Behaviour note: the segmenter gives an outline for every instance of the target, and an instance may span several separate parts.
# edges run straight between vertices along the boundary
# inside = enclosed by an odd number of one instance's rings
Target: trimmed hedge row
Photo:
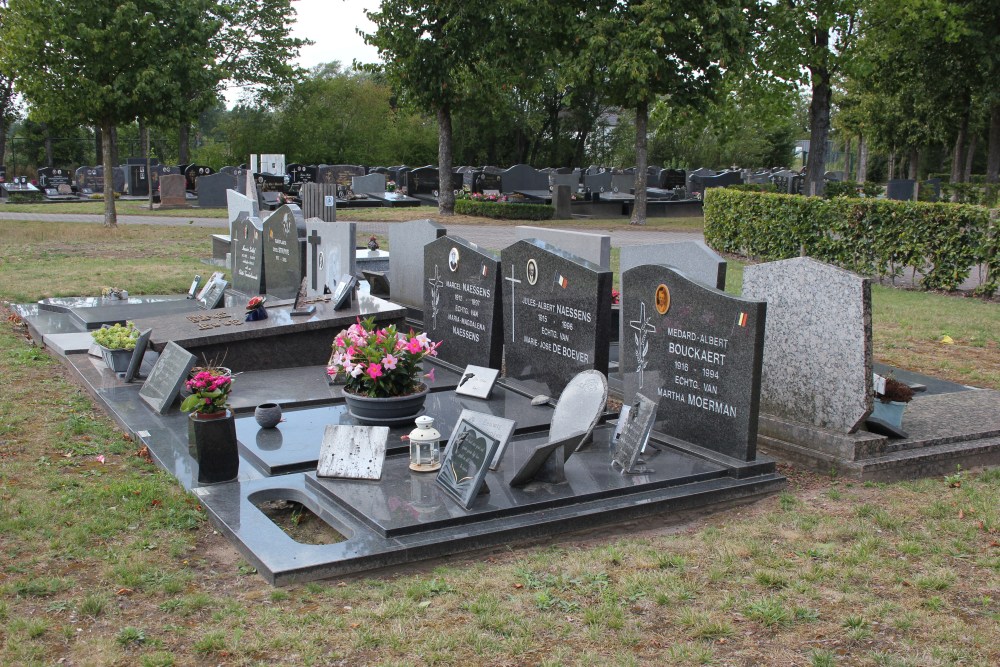
[[[968,276],[972,267],[983,263],[988,271],[978,293],[992,295],[1000,283],[1000,223],[985,207],[938,203],[908,202],[840,197],[829,199],[713,188],[704,193],[705,241],[716,250],[767,260],[776,260],[805,255],[866,275],[893,277],[901,275],[906,268],[914,269],[923,275],[922,286],[926,289],[955,290]]]
[[[554,210],[552,206],[540,204],[516,204],[460,199],[455,201],[455,213],[460,214],[508,220],[547,220],[553,218]]]

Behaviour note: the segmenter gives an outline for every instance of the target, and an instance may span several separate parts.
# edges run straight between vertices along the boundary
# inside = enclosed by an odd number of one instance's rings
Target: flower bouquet
[[[247,302],[245,321],[249,322],[267,319],[268,315],[264,305],[266,298],[263,296],[255,296]]]
[[[406,334],[398,332],[395,325],[376,329],[373,318],[359,321],[336,336],[332,345],[333,351],[326,373],[334,377],[342,375],[346,378],[346,391],[357,396],[375,398],[389,398],[403,396],[420,391],[423,372],[420,363],[426,356],[436,356],[440,342],[432,342],[425,333],[416,334],[412,330]]]
[[[224,413],[232,385],[232,376],[225,372],[213,369],[207,369],[199,372],[186,381],[186,387],[192,393],[181,403],[181,410],[187,412],[194,412],[200,415]]]
[[[113,372],[121,373],[126,371],[141,333],[132,322],[126,322],[124,327],[119,322],[109,327],[104,327],[92,331],[91,335],[95,342],[101,349],[102,356],[106,364]]]

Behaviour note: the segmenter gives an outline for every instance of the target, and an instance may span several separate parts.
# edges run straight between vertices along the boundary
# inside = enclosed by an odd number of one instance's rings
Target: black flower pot
[[[189,435],[193,455],[198,465],[198,484],[212,484],[231,481],[237,479],[239,467],[239,458],[234,416],[231,410],[227,410],[220,417],[207,417],[194,412],[189,415],[190,424]]]

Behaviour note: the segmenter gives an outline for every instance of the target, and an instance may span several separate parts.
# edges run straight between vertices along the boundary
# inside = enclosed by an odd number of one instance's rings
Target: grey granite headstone
[[[916,181],[911,179],[896,179],[888,181],[886,189],[886,198],[894,200],[899,200],[904,201],[913,199],[916,191]]]
[[[565,185],[569,187],[571,193],[575,193],[579,190],[580,184],[580,174],[578,173],[561,174],[557,173],[550,174],[550,185],[554,188],[560,185]]]
[[[351,188],[355,194],[361,194],[376,193],[381,194],[386,191],[386,179],[384,174],[375,173],[362,176],[353,176]]]
[[[529,165],[519,164],[511,167],[500,174],[502,192],[507,193],[518,191],[530,191],[549,190],[549,175],[539,171]]]
[[[246,295],[252,296],[264,293],[266,282],[263,260],[264,243],[263,238],[263,225],[259,218],[246,216],[243,212],[242,218],[234,224],[232,264],[233,289]]]
[[[423,307],[424,285],[424,256],[423,249],[426,244],[446,234],[447,229],[430,220],[424,219],[389,225],[390,275],[393,302],[418,310]]]
[[[326,222],[336,222],[336,205],[337,185],[333,183],[304,183],[300,191],[302,202],[302,209],[305,219],[318,218]]]
[[[515,228],[516,239],[529,239],[534,238],[545,242],[565,252],[586,260],[603,268],[610,268],[611,246],[610,235],[551,228],[547,228],[521,225]]]
[[[623,304],[621,318],[624,324],[619,358],[623,379],[623,402],[630,405],[638,392],[658,403],[656,428],[665,434],[737,459],[749,461],[755,459],[761,380],[766,304],[730,295],[690,280],[674,269],[660,265],[644,265],[627,270],[622,277]]]
[[[459,366],[471,364],[499,369],[501,365],[503,340],[500,287],[500,267],[499,256],[492,252],[481,249],[458,237],[444,236],[424,245],[423,301],[424,329],[432,340],[443,342],[438,352],[439,358]],[[393,298],[395,298],[395,283],[393,283]]]
[[[519,240],[501,252],[503,271],[503,309],[506,376],[522,381],[537,393],[557,397],[573,376],[583,370],[594,369],[606,374],[608,369],[611,313],[612,273],[606,269],[538,240]]]
[[[612,186],[612,174],[609,172],[601,172],[603,173],[586,174],[584,177],[584,186],[586,190],[596,193],[600,193],[611,192]]]
[[[622,246],[620,250],[620,270],[622,274],[629,269],[645,264],[664,264],[676,268],[688,278],[720,290],[725,290],[726,269],[727,265],[726,260],[701,241],[683,241],[681,242]]]
[[[571,197],[571,190],[570,186],[563,184],[553,186],[552,204],[555,209],[553,218],[559,220],[567,220],[572,218]]]
[[[304,273],[304,246],[305,224],[299,207],[295,205],[283,205],[273,212],[263,223],[264,247],[264,271],[267,278],[267,294],[282,299],[294,298],[298,292]]]
[[[870,281],[848,271],[808,258],[796,258],[744,267],[743,291],[744,297],[767,301],[767,324],[761,390],[761,410],[772,415],[848,433],[856,431],[873,409],[872,370],[872,329]]]
[[[306,219],[306,266],[307,290],[310,297],[322,295],[326,287],[333,291],[341,274],[355,274],[355,250],[356,222],[324,222],[317,218]]]
[[[204,208],[219,208],[228,206],[227,192],[236,188],[236,177],[229,174],[216,173],[197,177],[197,191],[199,207]]]
[[[635,188],[635,176],[632,174],[613,174],[611,177],[611,192],[616,193],[628,194]]]
[[[170,340],[160,354],[150,373],[139,392],[139,397],[159,414],[165,414],[177,397],[181,387],[195,363],[195,356]]]
[[[187,207],[188,205],[186,198],[186,180],[183,174],[168,174],[159,177],[160,189],[160,203],[161,207]]]

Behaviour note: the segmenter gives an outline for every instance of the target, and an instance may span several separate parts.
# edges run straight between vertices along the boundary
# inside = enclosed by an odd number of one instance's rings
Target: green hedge
[[[830,199],[766,193],[744,192],[715,187],[704,194],[705,241],[716,250],[767,260],[787,259],[802,254],[843,267],[861,274],[888,277],[900,276],[907,269],[916,269],[924,275],[922,286],[927,289],[955,290],[969,275],[971,267],[984,263],[988,271],[979,293],[992,294],[1000,282],[1000,222],[985,207],[939,203],[908,202],[840,197]]]
[[[509,220],[547,220],[553,218],[554,210],[553,206],[538,204],[504,203],[460,199],[455,201],[455,213],[459,214]]]

